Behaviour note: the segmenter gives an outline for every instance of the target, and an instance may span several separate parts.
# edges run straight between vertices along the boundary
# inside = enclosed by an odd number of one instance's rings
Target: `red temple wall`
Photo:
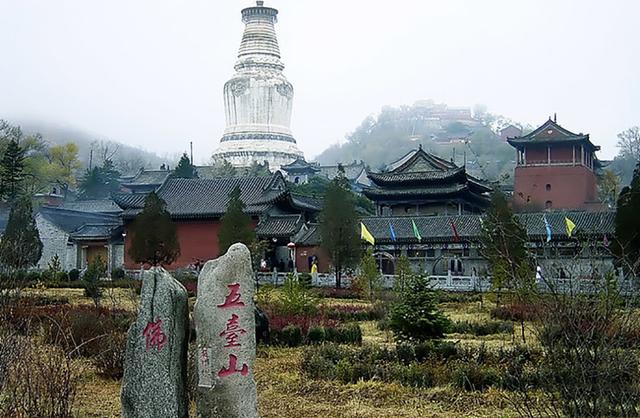
[[[539,209],[544,209],[547,201],[552,201],[552,209],[587,209],[587,202],[593,202],[597,200],[597,191],[596,178],[593,172],[582,166],[539,166],[537,167],[516,167],[515,172],[514,195],[514,203],[515,207],[535,206]],[[551,185],[548,191],[546,185]],[[527,205],[527,198],[530,199]]]

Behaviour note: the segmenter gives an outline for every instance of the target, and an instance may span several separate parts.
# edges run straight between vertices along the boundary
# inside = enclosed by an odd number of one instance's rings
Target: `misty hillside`
[[[452,159],[459,165],[466,163],[468,170],[476,176],[493,181],[511,181],[515,161],[513,148],[504,142],[489,128],[497,118],[489,114],[477,112],[473,119],[469,108],[449,108],[445,105],[436,105],[430,101],[417,103],[412,106],[384,107],[377,116],[368,116],[352,133],[348,134],[344,143],[332,145],[315,159],[322,164],[346,163],[356,160],[363,160],[372,170],[380,170],[386,165],[421,145],[426,150],[443,158]]]
[[[96,135],[71,127],[63,127],[51,123],[30,121],[16,121],[15,124],[20,126],[24,134],[41,134],[45,141],[52,144],[63,144],[71,142],[75,143],[79,148],[78,156],[84,167],[88,168],[93,148],[93,164],[100,163],[105,156],[112,159],[122,174],[133,174],[141,168],[156,168],[165,163],[172,165],[176,163],[177,158],[163,158],[153,153]]]

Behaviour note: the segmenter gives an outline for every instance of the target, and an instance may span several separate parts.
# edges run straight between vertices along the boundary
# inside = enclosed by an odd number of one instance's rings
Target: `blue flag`
[[[551,240],[551,234],[552,236],[551,228],[546,217],[546,213],[544,216],[543,214],[543,218],[546,231],[546,242],[550,242]]]
[[[391,240],[395,242],[396,241],[397,241],[396,235],[393,227],[390,221],[389,223],[389,228]]]

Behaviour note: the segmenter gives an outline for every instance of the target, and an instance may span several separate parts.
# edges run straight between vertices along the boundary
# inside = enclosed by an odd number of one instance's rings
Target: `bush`
[[[324,327],[320,326],[315,326],[311,328],[310,328],[307,334],[307,341],[312,344],[324,342],[326,338],[326,335]]]
[[[124,361],[126,348],[127,334],[118,332],[113,332],[100,339],[101,351],[92,357],[92,364],[97,368],[100,375],[107,378],[118,380],[122,378],[124,370]]]
[[[386,307],[382,302],[378,302],[373,305],[355,304],[340,304],[332,305],[327,308],[325,308],[324,313],[328,318],[346,322],[351,321],[360,321],[379,320],[385,317],[386,313]]]
[[[280,332],[277,338],[281,344],[286,345],[290,347],[296,347],[302,344],[303,340],[303,336],[300,327],[290,325],[283,328]]]
[[[125,278],[125,273],[124,269],[118,267],[118,268],[113,269],[111,273],[111,279],[114,280],[120,280]]]
[[[429,339],[442,337],[449,326],[450,322],[437,307],[436,295],[425,277],[414,276],[406,280],[405,290],[400,293],[399,299],[392,307],[389,318],[389,326],[394,333],[398,341],[419,342]]]
[[[84,275],[83,281],[85,290],[84,293],[86,297],[92,298],[96,307],[98,306],[102,295],[102,290],[99,282],[101,278],[106,270],[105,265],[101,257],[98,256],[91,261]]]
[[[0,330],[0,369],[2,380],[0,387],[0,416],[11,417],[71,418],[74,398],[78,383],[79,371],[72,361],[71,356],[63,351],[59,346],[44,346],[36,343],[36,338],[29,336],[25,338],[17,338],[4,330]]]
[[[56,273],[54,279],[59,282],[67,281],[69,280],[68,273],[64,271],[60,271]]]
[[[495,368],[472,363],[457,364],[452,375],[452,382],[454,386],[469,391],[480,391],[499,384],[500,382],[500,375]]]
[[[80,272],[79,270],[74,268],[75,269],[70,270],[68,274],[69,280],[71,281],[75,281],[79,280],[80,276]]]
[[[452,323],[448,331],[449,333],[470,334],[477,336],[482,336],[505,333],[508,334],[512,334],[514,329],[513,323],[508,321],[496,321],[474,322],[461,321]]]
[[[298,276],[298,281],[303,287],[307,288],[311,288],[312,284],[312,278],[311,274],[307,273],[299,273]]]
[[[512,304],[496,307],[491,310],[490,314],[492,319],[498,319],[515,322],[532,321],[539,317],[540,312],[538,308],[532,304],[518,303],[512,303]]]

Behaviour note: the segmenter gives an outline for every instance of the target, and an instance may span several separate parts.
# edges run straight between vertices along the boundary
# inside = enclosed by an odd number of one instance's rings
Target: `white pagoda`
[[[281,60],[275,29],[278,11],[274,8],[264,7],[264,1],[257,1],[257,6],[242,9],[242,17],[245,27],[235,67],[236,73],[224,86],[224,100],[226,119],[226,128],[218,148],[213,155],[214,162],[218,163],[226,160],[236,167],[248,167],[254,162],[262,163],[267,162],[272,171],[303,157],[290,130],[290,125],[293,96],[293,87],[283,74],[284,65]]]

